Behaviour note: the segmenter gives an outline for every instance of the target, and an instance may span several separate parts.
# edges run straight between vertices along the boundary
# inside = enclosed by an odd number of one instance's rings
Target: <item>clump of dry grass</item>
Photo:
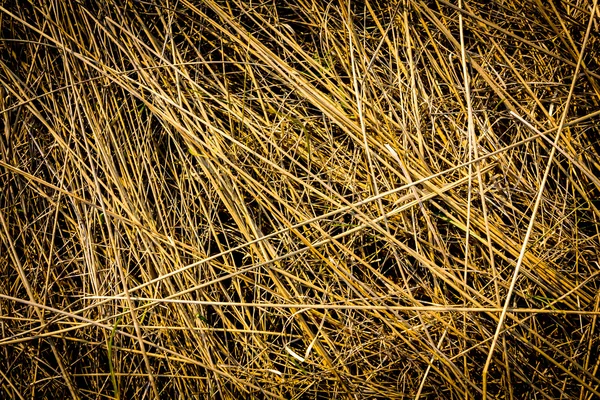
[[[0,398],[382,398],[537,398],[590,399],[600,395],[598,368],[600,153],[599,10],[595,1],[358,1],[322,2],[313,0],[258,2],[236,0],[0,2],[1,151],[0,160]]]

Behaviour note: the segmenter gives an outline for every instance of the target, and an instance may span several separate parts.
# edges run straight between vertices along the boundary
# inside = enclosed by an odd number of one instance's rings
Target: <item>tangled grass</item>
[[[138,0],[118,1],[0,0],[0,330],[0,398],[327,398],[382,399],[419,398],[592,399],[599,395],[600,209],[600,11],[596,0],[515,1],[377,0],[354,1]]]

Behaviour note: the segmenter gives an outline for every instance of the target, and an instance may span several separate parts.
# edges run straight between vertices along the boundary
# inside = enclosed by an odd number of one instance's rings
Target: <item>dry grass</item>
[[[591,399],[600,396],[599,354],[600,142],[600,13],[595,0],[535,1],[385,1],[105,0],[101,2],[0,0],[0,185],[0,398],[340,398],[365,399],[420,398]]]

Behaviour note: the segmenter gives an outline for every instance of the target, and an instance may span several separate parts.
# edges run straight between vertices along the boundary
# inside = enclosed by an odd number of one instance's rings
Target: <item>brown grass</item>
[[[375,0],[326,2],[311,0],[258,2],[237,0],[21,1],[0,1],[0,398],[337,398],[360,399],[424,398],[591,399],[600,396],[599,351],[600,277],[600,41],[598,0],[524,1]]]

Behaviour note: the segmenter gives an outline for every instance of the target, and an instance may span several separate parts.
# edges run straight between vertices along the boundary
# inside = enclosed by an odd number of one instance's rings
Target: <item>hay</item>
[[[338,1],[147,0],[84,2],[48,1],[0,1],[0,127],[0,398],[337,398],[368,399],[421,398],[591,399],[600,395],[599,356],[600,140],[599,9],[595,1]]]

